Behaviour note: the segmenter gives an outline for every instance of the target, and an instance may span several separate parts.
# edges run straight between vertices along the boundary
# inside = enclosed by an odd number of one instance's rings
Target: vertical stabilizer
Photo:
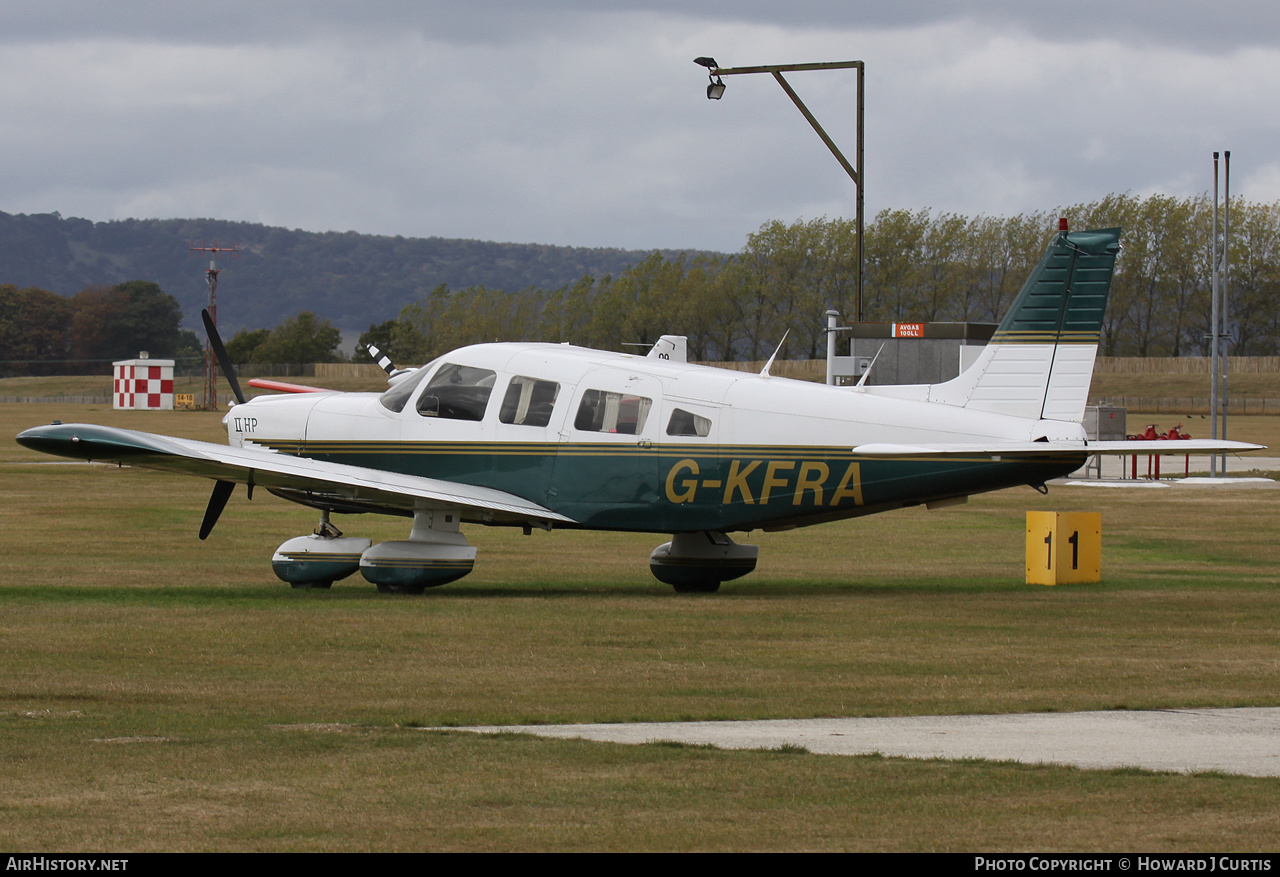
[[[1079,422],[1083,418],[1118,248],[1120,228],[1100,230],[1057,234],[982,354],[970,368],[953,380],[930,387],[929,400],[1018,417]]]

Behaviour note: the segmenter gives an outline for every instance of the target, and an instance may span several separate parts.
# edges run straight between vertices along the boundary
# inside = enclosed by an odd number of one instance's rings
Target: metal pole
[[[836,354],[836,328],[838,324],[839,313],[834,310],[827,310],[825,314],[826,318],[827,347],[826,366],[826,376],[825,383],[829,386],[835,385],[834,366],[834,358]]]
[[[1221,324],[1224,347],[1220,363],[1222,376],[1221,400],[1222,406],[1222,427],[1221,436],[1223,440],[1227,439],[1227,424],[1229,409],[1228,378],[1229,372],[1229,355],[1231,347],[1231,339],[1229,313],[1229,283],[1230,263],[1229,252],[1231,237],[1230,208],[1230,151],[1224,151],[1224,221],[1223,264],[1221,288]],[[1221,459],[1221,471],[1225,477],[1227,469],[1227,455],[1223,453]]]
[[[864,258],[863,253],[864,231],[864,108],[864,87],[865,65],[860,63],[856,68],[857,76],[856,170],[858,179],[857,184],[856,227],[858,250],[856,288],[856,321],[860,323],[864,321]]]
[[[218,410],[217,387],[217,369],[216,358],[210,342],[206,340],[206,372],[205,405],[206,410]],[[218,271],[216,267],[216,255],[210,259],[210,266],[206,273],[206,279],[209,291],[208,310],[215,326],[217,318],[217,285]]]
[[[694,62],[707,66],[712,76],[719,76],[761,73],[770,73],[791,99],[853,181],[857,190],[856,217],[858,248],[856,286],[856,305],[857,321],[862,322],[864,318],[863,295],[864,258],[863,253],[864,215],[863,172],[864,148],[864,85],[865,61],[827,62],[775,65],[765,65],[731,68],[712,67],[710,59],[702,58]],[[786,72],[830,70],[855,69],[857,77],[857,105],[856,126],[857,147],[854,165],[849,162],[781,74]]]
[[[211,247],[197,246],[193,240],[189,249],[189,253],[204,252],[210,253],[210,263],[205,275],[209,291],[208,312],[215,327],[217,323],[217,286],[219,271],[216,265],[217,253],[226,252],[234,256],[240,249],[234,244],[228,247],[218,247],[216,239]],[[205,379],[205,409],[210,410],[218,410],[217,388],[218,362],[211,344],[207,339],[206,344]]]
[[[1218,185],[1219,173],[1218,168],[1219,154],[1216,150],[1213,154],[1213,187],[1211,253],[1211,323],[1209,336],[1211,347],[1211,438],[1216,441],[1218,437],[1218,398],[1219,376],[1218,345],[1219,322],[1218,281]],[[1211,477],[1217,477],[1217,455],[1210,455]]]

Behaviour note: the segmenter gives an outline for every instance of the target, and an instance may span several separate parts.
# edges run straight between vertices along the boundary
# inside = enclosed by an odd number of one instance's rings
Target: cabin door
[[[640,525],[659,507],[662,485],[657,447],[661,442],[662,384],[654,377],[626,370],[603,368],[589,373],[574,389],[565,421],[561,425],[554,469],[547,504],[584,524],[605,527],[629,528]]]

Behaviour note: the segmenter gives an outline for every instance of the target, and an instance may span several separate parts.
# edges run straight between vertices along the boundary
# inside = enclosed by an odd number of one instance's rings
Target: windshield
[[[380,403],[389,410],[397,413],[403,410],[409,398],[417,387],[428,374],[436,361],[435,359],[401,379],[380,396]]]
[[[497,375],[493,370],[454,364],[445,364],[434,375],[417,402],[417,411],[424,416],[459,420],[482,421]]]

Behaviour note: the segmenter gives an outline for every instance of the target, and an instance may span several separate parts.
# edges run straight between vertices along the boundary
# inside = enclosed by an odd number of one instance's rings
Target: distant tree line
[[[91,286],[67,298],[38,287],[20,288],[10,284],[0,285],[0,374],[7,376],[84,373],[86,362],[102,362],[135,357],[144,350],[157,359],[202,355],[195,334],[179,328],[181,316],[176,300],[150,281],[129,281],[112,286]]]
[[[303,312],[272,329],[240,330],[224,344],[229,358],[236,364],[279,363],[313,363],[346,361],[340,350],[341,332],[326,319],[320,320],[312,312]]]
[[[87,373],[112,361],[135,358],[144,350],[153,358],[175,359],[191,367],[204,361],[204,340],[180,326],[182,315],[176,300],[151,281],[130,281],[111,286],[91,286],[67,298],[42,288],[0,284],[0,377]],[[303,312],[272,329],[240,330],[225,345],[231,359],[237,364],[342,362],[341,331],[311,312]]]
[[[554,288],[536,285],[512,291],[481,284],[455,288],[440,283],[400,310],[399,316],[370,325],[354,358],[369,361],[362,345],[372,340],[399,364],[422,363],[460,345],[497,340],[563,342],[608,349],[651,343],[664,333],[687,335],[690,358],[701,360],[765,359],[789,329],[784,357],[819,358],[825,349],[823,312],[834,307],[847,321],[854,318],[858,241],[850,219],[819,219],[765,223],[737,254],[654,252],[614,273],[583,273],[576,281]],[[864,309],[867,320],[999,322],[1064,216],[1074,229],[1119,226],[1124,230],[1102,341],[1102,354],[1148,356],[1206,355],[1210,313],[1210,249],[1212,214],[1209,198],[1125,195],[1045,212],[996,217],[900,210],[882,210],[866,228]],[[111,286],[91,286],[68,298],[34,287],[0,286],[0,359],[7,374],[48,373],[57,361],[125,358],[147,349],[153,356],[199,355],[203,340],[179,329],[179,304],[153,282],[131,281]],[[1280,356],[1280,205],[1236,200],[1232,204],[1230,306],[1231,354]],[[226,344],[236,363],[339,361],[340,331],[314,310],[305,310],[269,329],[239,330]],[[346,296],[358,300],[362,290],[349,289]]]
[[[653,254],[616,275],[587,276],[559,289],[498,290],[478,285],[453,290],[443,284],[402,310],[399,317],[370,327],[361,344],[373,341],[401,363],[425,361],[459,345],[495,340],[564,342],[619,351],[628,343],[651,343],[664,333],[687,335],[690,358],[702,360],[765,359],[790,329],[784,356],[818,359],[825,349],[823,314],[831,307],[854,319],[857,261],[857,238],[852,220],[823,218],[792,223],[768,222],[750,236],[742,252],[730,256]],[[1138,197],[1126,194],[1047,212],[995,217],[899,210],[883,210],[867,227],[865,237],[864,313],[866,320],[999,322],[1042,253],[1061,216],[1076,230],[1117,226],[1125,229],[1102,340],[1103,355],[1169,356],[1208,355],[1212,208],[1208,198]],[[1231,354],[1280,355],[1280,205],[1237,201],[1232,204],[1230,296]]]

